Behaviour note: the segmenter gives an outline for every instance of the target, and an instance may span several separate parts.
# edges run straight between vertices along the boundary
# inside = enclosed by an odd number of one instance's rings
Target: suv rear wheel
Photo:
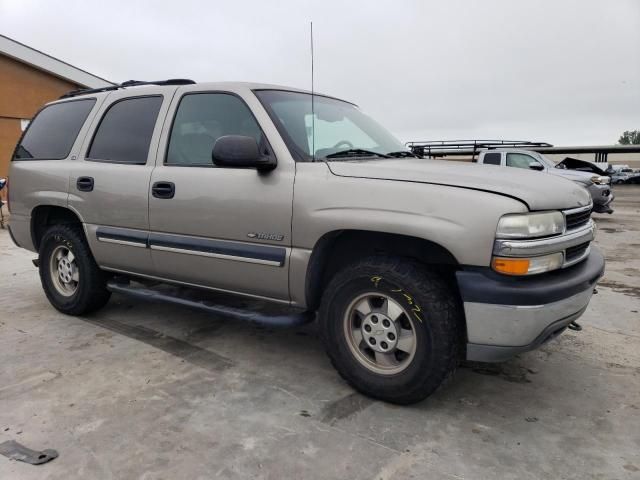
[[[43,288],[50,303],[58,310],[66,314],[75,315],[80,315],[94,311],[105,305],[109,299],[111,293],[106,289],[107,274],[99,269],[87,245],[81,228],[76,225],[54,225],[46,231],[40,244],[39,255],[39,272]]]
[[[458,302],[446,283],[437,275],[426,270],[424,266],[409,260],[385,257],[371,257],[344,268],[330,282],[323,296],[319,315],[324,343],[332,363],[344,379],[364,394],[394,403],[407,404],[419,401],[430,395],[454,373],[459,359],[459,327],[462,318]]]

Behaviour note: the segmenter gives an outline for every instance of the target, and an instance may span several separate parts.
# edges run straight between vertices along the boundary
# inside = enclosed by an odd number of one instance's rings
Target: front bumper
[[[597,213],[609,213],[613,212],[610,205],[615,198],[610,185],[599,185],[595,184],[588,187],[588,190],[591,195],[593,203],[593,211]]]
[[[604,258],[598,249],[592,245],[588,259],[571,267],[536,276],[520,278],[503,276],[485,268],[458,271],[456,275],[464,307],[467,326],[467,360],[494,362],[503,361],[517,354],[534,349],[561,333],[566,327],[586,310],[596,283],[604,272]]]

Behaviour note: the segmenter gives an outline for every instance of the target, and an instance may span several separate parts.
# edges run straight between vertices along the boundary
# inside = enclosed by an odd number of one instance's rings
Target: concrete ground
[[[235,479],[258,478],[289,479],[398,479],[421,478],[454,479],[640,479],[640,186],[616,187],[615,214],[597,217],[599,232],[597,243],[606,251],[608,271],[582,320],[583,332],[568,332],[545,347],[501,365],[467,365],[460,369],[451,385],[420,404],[409,407],[392,406],[360,396],[341,380],[324,355],[314,325],[290,330],[265,329],[172,306],[141,303],[117,296],[100,313],[80,319],[59,314],[47,303],[31,260],[34,255],[13,246],[5,229],[0,231],[0,443],[12,438],[34,449],[55,448],[61,456],[46,465],[34,466],[0,457],[0,479]]]

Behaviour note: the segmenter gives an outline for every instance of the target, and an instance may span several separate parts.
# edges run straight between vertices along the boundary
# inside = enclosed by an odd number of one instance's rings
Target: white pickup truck
[[[568,169],[562,164],[557,165],[540,153],[528,150],[514,149],[491,149],[480,151],[478,155],[477,163],[489,165],[512,167],[535,170],[543,172],[568,179],[586,188],[591,195],[593,202],[593,211],[597,213],[613,213],[611,206],[614,196],[610,187],[610,177],[577,170]]]

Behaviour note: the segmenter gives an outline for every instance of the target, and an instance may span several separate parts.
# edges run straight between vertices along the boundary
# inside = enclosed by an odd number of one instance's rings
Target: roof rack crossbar
[[[188,85],[197,83],[193,80],[187,79],[166,79],[168,80],[148,81],[130,80],[114,85],[105,87],[90,89],[80,89],[68,92],[60,97],[60,99],[69,98],[81,95],[85,95],[104,92],[111,91],[134,86],[151,85]]]
[[[415,154],[423,156],[429,156],[436,155],[441,156],[449,154],[475,154],[479,149],[510,148],[523,148],[552,147],[550,143],[518,140],[503,140],[480,139],[476,140],[457,140],[427,141],[412,141],[406,143],[407,147]]]

